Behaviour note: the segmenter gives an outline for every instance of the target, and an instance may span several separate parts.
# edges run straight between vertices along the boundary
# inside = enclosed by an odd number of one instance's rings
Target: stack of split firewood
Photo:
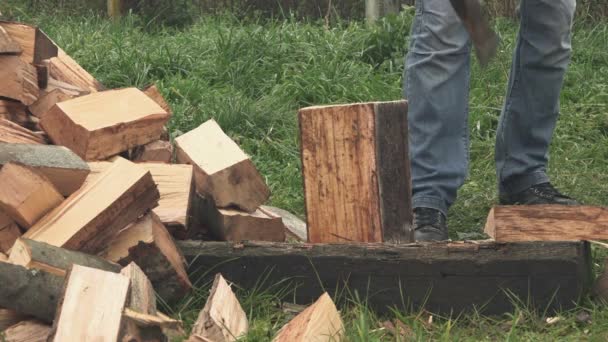
[[[192,288],[184,260],[174,240],[205,237],[220,240],[254,240],[285,241],[285,228],[280,217],[261,207],[269,196],[269,189],[248,156],[211,120],[171,142],[165,126],[170,118],[171,110],[155,86],[107,90],[38,28],[14,22],[0,22],[0,309],[0,327],[8,341],[19,341],[18,334],[50,334],[58,341],[83,341],[92,335],[96,341],[109,341],[123,335],[134,339],[178,324],[157,311],[154,291],[168,304],[181,300]],[[53,323],[52,333],[47,325]]]

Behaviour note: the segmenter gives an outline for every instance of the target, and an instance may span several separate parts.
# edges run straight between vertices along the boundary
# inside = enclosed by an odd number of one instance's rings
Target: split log
[[[354,104],[350,105],[310,107],[299,110],[299,119],[301,135],[302,167],[304,181],[309,241],[314,243],[329,242],[385,242],[400,243],[412,241],[412,218],[410,169],[408,151],[407,101]]]
[[[13,245],[16,240],[21,236],[21,231],[17,225],[7,214],[0,210],[0,252],[8,252]]]
[[[246,334],[248,330],[248,322],[247,317],[231,288],[221,274],[216,274],[209,296],[193,327],[189,341],[193,342],[200,341],[229,342],[235,341],[240,337]]]
[[[47,93],[57,90],[59,90],[73,97],[76,97],[90,94],[91,92],[87,90],[81,88],[62,81],[57,80],[47,75],[47,85],[41,95],[45,95]],[[48,71],[48,65],[47,68]]]
[[[209,242],[177,241],[189,264],[191,277],[201,283],[212,280],[209,270],[222,274],[241,288],[258,288],[262,291],[271,290],[278,283],[297,289],[293,298],[297,304],[310,304],[324,292],[340,293],[346,289],[352,293],[357,291],[373,310],[381,314],[390,313],[391,308],[398,310],[417,310],[423,308],[431,312],[454,314],[476,310],[482,314],[500,314],[513,311],[513,302],[509,292],[523,301],[543,310],[566,310],[573,307],[590,282],[591,272],[590,248],[587,243],[573,242],[564,243],[556,242],[514,243],[504,244],[487,241],[471,243],[438,243],[395,245],[383,244],[300,244],[257,242]],[[262,276],[265,281],[263,287],[258,283]]]
[[[63,286],[64,278],[44,271],[32,271],[18,265],[14,265],[7,262],[0,262],[0,283],[2,285],[0,289],[0,307],[13,310],[22,314],[31,316],[50,323],[53,319],[57,305]]]
[[[47,144],[46,139],[42,136],[23,127],[10,121],[4,119],[0,119],[0,143],[19,144]]]
[[[158,140],[142,146],[136,147],[133,152],[131,159],[136,162],[151,162],[170,163],[173,158],[173,146],[171,142],[162,140]]]
[[[115,342],[121,338],[120,334],[122,318],[122,314],[125,308],[130,282],[128,278],[120,274],[74,265],[66,277],[66,283],[53,327],[53,341],[100,341]]]
[[[342,341],[344,334],[344,327],[339,313],[334,303],[328,294],[324,293],[317,301],[297,316],[282,328],[273,340],[275,342],[282,342],[333,341]]]
[[[54,185],[62,195],[69,196],[80,188],[89,173],[89,166],[79,157],[67,148],[59,146],[20,144],[12,144],[0,143],[0,166],[4,165],[11,162],[27,166],[46,176]]]
[[[19,56],[5,55],[0,55],[0,78],[2,81],[0,84],[0,96],[19,101],[26,105],[30,105],[36,101],[39,95],[38,81],[35,67],[22,61]]]
[[[0,331],[3,331],[12,326],[26,319],[26,316],[23,315],[13,310],[5,309],[0,308]],[[0,340],[2,340],[1,337]]]
[[[107,170],[71,196],[58,207],[49,213],[34,226],[24,234],[25,238],[43,242],[56,246],[93,254],[102,251],[116,234],[122,229],[156,205],[159,198],[158,190],[154,184],[150,173],[130,162],[118,157]]]
[[[49,70],[49,76],[55,79],[72,85],[93,93],[105,89],[103,85],[84,69],[74,60],[67,54],[63,50],[59,49],[57,57],[49,58],[48,66]]]
[[[91,160],[105,159],[127,150],[159,139],[164,125],[169,120],[169,114],[139,90],[134,87],[125,89],[104,91],[87,95],[58,103],[42,117],[41,125],[55,144],[66,146],[84,159]]]
[[[305,242],[308,241],[306,223],[302,219],[286,210],[280,208],[269,206],[261,206],[260,209],[263,212],[270,215],[278,216],[281,218],[286,229],[286,233],[291,237],[297,240]]]
[[[172,114],[172,111],[170,107],[158,89],[155,84],[153,84],[148,86],[143,89],[143,92],[153,100],[167,112],[167,113]]]
[[[194,165],[194,173],[196,189],[201,194],[213,199],[216,205],[223,208],[235,206],[248,212],[253,212],[268,199],[270,192],[262,177],[256,169],[249,157],[241,150],[239,146],[226,135],[214,120],[209,120],[197,128],[181,136],[176,139],[177,162]]]
[[[14,325],[3,332],[0,336],[4,342],[47,342],[49,336],[51,332],[51,327],[39,321],[33,320],[27,320]]]
[[[25,239],[18,239],[12,247],[9,257],[9,262],[14,264],[23,266],[28,269],[33,269],[42,270],[60,276],[64,276],[71,266],[75,264],[117,273],[121,270],[119,265],[108,261],[102,258],[80,252],[72,251],[33,240]]]
[[[150,213],[120,232],[101,255],[108,260],[124,265],[134,262],[141,267],[152,283],[159,296],[169,303],[173,303],[182,298],[191,290],[192,286],[184,265],[184,259],[181,253],[177,248],[172,238],[155,213]]]
[[[271,241],[281,242],[285,240],[285,227],[280,217],[262,211],[258,209],[251,214],[243,211],[231,209],[220,209],[215,207],[211,201],[207,200],[204,211],[201,215],[203,224],[216,239],[224,241],[239,241],[248,240]]]
[[[22,51],[19,45],[13,40],[4,27],[0,26],[0,54],[14,54],[19,55]]]
[[[54,42],[41,30],[37,27],[15,22],[4,21],[0,21],[0,24],[17,44],[18,44],[22,51],[20,57],[25,63],[32,64],[39,64],[43,59],[47,59],[58,55],[58,48]]]
[[[69,94],[61,88],[56,88],[49,92],[46,92],[39,97],[38,100],[28,107],[29,111],[35,116],[41,119],[45,113],[46,113],[57,103],[72,99],[74,96]]]
[[[26,166],[14,163],[9,163],[4,165],[0,171],[0,210],[2,210],[23,228],[28,229],[47,213],[58,206],[63,202],[64,198],[47,177]]]
[[[500,242],[535,241],[568,241],[591,240],[608,240],[608,208],[584,206],[541,205],[521,206],[497,206],[490,210],[484,231],[493,239]]]

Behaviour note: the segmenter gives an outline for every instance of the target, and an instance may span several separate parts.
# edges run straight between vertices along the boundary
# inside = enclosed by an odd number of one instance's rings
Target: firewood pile
[[[230,241],[249,240],[285,241],[285,227],[280,217],[261,207],[270,195],[268,187],[249,157],[211,120],[171,141],[166,126],[173,113],[156,87],[107,89],[60,48],[39,28],[13,22],[0,22],[0,328],[6,341],[42,341],[48,338],[58,341],[141,341],[163,340],[167,329],[179,330],[182,324],[157,311],[156,294],[167,304],[177,303],[193,290],[184,259],[174,240],[204,238]]]

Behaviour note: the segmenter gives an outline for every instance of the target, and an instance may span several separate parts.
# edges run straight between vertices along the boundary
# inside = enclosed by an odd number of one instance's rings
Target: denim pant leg
[[[446,214],[449,207],[456,198],[458,188],[462,185],[467,175],[468,167],[468,105],[471,46],[469,36],[448,0],[417,0],[416,5],[416,14],[412,29],[409,50],[406,60],[404,80],[404,94],[409,103],[408,115],[413,193],[413,206],[435,208]]]
[[[520,11],[520,30],[514,55],[507,94],[497,131],[496,151],[495,155],[499,190],[503,194],[513,194],[549,180],[546,171],[548,159],[548,151],[559,112],[559,99],[564,77],[571,55],[571,34],[573,18],[576,4],[576,0],[522,0]]]

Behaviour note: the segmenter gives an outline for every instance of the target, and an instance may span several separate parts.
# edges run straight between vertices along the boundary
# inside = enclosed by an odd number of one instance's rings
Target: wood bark
[[[13,40],[4,27],[0,26],[0,54],[14,54],[19,55],[22,51],[19,45]]]
[[[0,96],[19,101],[26,105],[30,105],[38,99],[39,93],[37,74],[35,67],[22,61],[19,56],[7,55],[0,55],[0,78],[2,81],[0,84]]]
[[[530,206],[496,206],[490,211],[484,232],[497,241],[504,242],[529,241],[567,241],[590,240],[608,240],[608,208],[585,206],[538,205]]]
[[[301,137],[302,159],[309,241],[314,243],[327,242],[383,242],[399,243],[412,241],[412,220],[410,172],[408,152],[407,123],[407,101],[395,101],[333,106],[309,107],[299,111]]]
[[[59,103],[52,107],[42,118],[41,125],[54,143],[68,147],[84,159],[91,160],[102,160],[137,146],[145,144],[159,139],[162,133],[163,127],[169,118],[169,114],[139,90],[134,87],[125,89],[104,91],[83,96]]]
[[[46,342],[51,332],[51,327],[37,320],[27,320],[11,326],[0,335],[3,339],[4,342]]]
[[[42,118],[44,114],[48,112],[55,104],[64,101],[72,99],[74,96],[68,93],[60,88],[56,88],[49,92],[46,92],[39,97],[38,100],[28,107],[29,111],[35,116],[39,118]]]
[[[49,323],[53,320],[59,297],[61,294],[64,278],[44,271],[34,270],[29,270],[21,266],[12,264],[5,262],[0,262],[0,282],[2,286],[0,290],[0,307],[13,310],[22,314],[32,316]]]
[[[0,210],[0,252],[4,253],[8,252],[13,245],[16,240],[21,236],[21,232],[15,221],[10,218],[6,213]]]
[[[246,334],[248,330],[248,322],[247,317],[231,288],[221,274],[216,274],[208,299],[204,307],[200,313],[193,327],[189,341],[193,342],[207,339],[216,342],[231,342]]]
[[[0,169],[0,210],[2,210],[23,228],[28,229],[47,213],[58,206],[63,202],[64,198],[61,194],[47,177],[31,168],[18,164],[9,162]]]
[[[275,342],[296,342],[319,341],[342,341],[344,334],[344,328],[340,314],[331,298],[327,293],[323,293],[318,300],[284,326],[273,340]]]
[[[121,270],[119,265],[108,261],[102,258],[87,254],[69,250],[28,239],[18,239],[12,247],[8,261],[16,265],[20,265],[28,269],[36,269],[45,271],[60,276],[64,276],[71,266],[75,264],[117,273]]]
[[[142,218],[119,233],[101,255],[108,260],[124,265],[134,262],[141,267],[152,283],[157,293],[168,303],[173,303],[182,298],[191,290],[192,286],[185,268],[183,256],[176,246],[172,238],[157,216],[153,213],[149,213]]]
[[[178,162],[193,165],[196,189],[201,194],[212,199],[217,206],[223,208],[236,207],[248,212],[253,212],[268,199],[270,192],[262,177],[256,169],[249,157],[241,150],[239,146],[226,135],[214,120],[209,120],[197,128],[176,138],[176,157]]]
[[[53,341],[84,341],[115,342],[121,338],[121,331],[122,315],[125,308],[130,282],[128,278],[120,274],[74,265],[69,272],[66,278],[66,285],[57,312],[53,327]]]
[[[157,205],[159,194],[150,174],[139,166],[121,158],[117,158],[107,170],[92,181],[86,184],[24,234],[25,238],[43,242],[56,246],[88,253],[97,253],[103,250],[112,239],[115,234],[149,210]]]
[[[133,152],[131,160],[138,162],[147,162],[166,163],[170,163],[173,158],[173,147],[172,143],[167,141],[158,140],[135,148]]]
[[[240,287],[251,288],[264,276],[266,286],[261,289],[290,280],[285,286],[297,287],[294,300],[300,304],[307,304],[317,299],[323,292],[338,293],[346,289],[352,293],[357,291],[371,308],[381,313],[387,313],[392,308],[405,310],[425,308],[431,312],[444,313],[456,313],[478,309],[480,313],[489,314],[510,312],[514,305],[505,290],[543,310],[563,309],[573,306],[579,296],[588,287],[591,274],[589,244],[576,242],[545,242],[504,244],[491,242],[416,244],[397,245],[385,244],[301,244],[249,242],[239,243],[217,242],[185,242],[177,242],[188,262],[192,278],[210,282],[209,270],[222,274]]]
[[[0,166],[4,165],[11,162],[31,167],[45,176],[52,182],[62,195],[69,196],[80,188],[90,171],[88,164],[75,154],[65,147],[57,146],[22,144],[12,144],[0,143]]]

